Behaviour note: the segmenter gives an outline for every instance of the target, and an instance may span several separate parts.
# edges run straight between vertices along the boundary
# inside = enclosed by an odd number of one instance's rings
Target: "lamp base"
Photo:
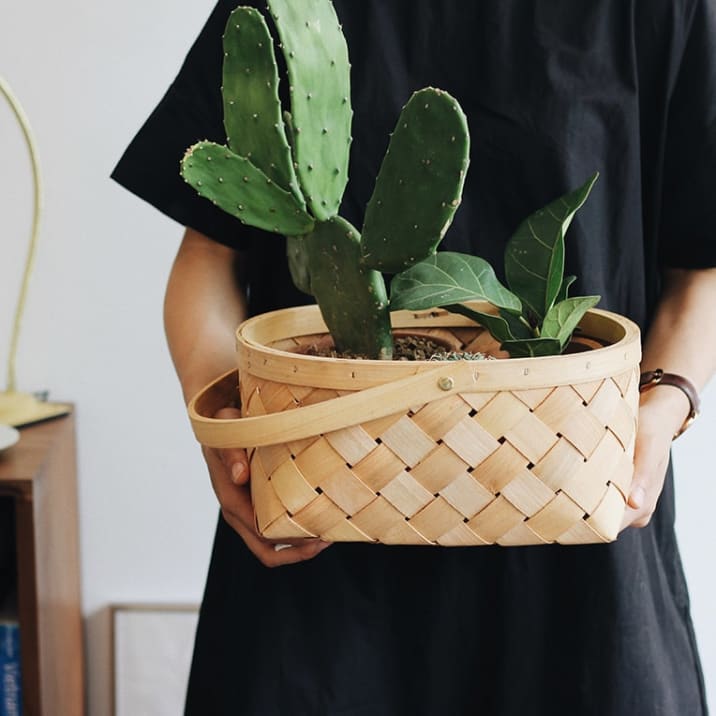
[[[70,406],[66,404],[48,402],[39,400],[32,394],[13,391],[0,392],[0,424],[9,425],[15,427],[20,427],[52,418],[70,413]]]

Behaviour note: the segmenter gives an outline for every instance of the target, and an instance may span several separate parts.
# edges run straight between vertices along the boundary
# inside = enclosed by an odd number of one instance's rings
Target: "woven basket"
[[[300,354],[306,345],[325,340],[326,329],[316,306],[266,313],[244,322],[237,332],[242,419],[218,420],[210,418],[236,388],[236,372],[224,376],[200,393],[188,407],[198,441],[210,447],[249,447],[252,495],[259,533],[270,539],[318,537],[328,541],[356,541],[449,546],[604,543],[617,538],[631,481],[638,398],[639,330],[630,320],[605,311],[591,309],[580,324],[582,351],[554,357],[477,361],[385,361],[334,359]],[[418,314],[402,311],[393,314],[394,329],[430,336],[469,353],[496,347],[490,335],[463,317],[440,310]]]

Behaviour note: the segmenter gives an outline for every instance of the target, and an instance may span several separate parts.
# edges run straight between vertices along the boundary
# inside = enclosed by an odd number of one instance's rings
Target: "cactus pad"
[[[286,237],[286,249],[288,266],[291,277],[294,284],[297,289],[304,293],[313,296],[311,281],[309,263],[310,257],[306,240],[307,237]]]
[[[325,220],[337,214],[348,178],[348,161],[351,137],[350,69],[347,46],[334,9],[329,0],[269,0],[269,8],[279,33],[289,75],[291,106],[294,130],[294,153],[299,181],[312,214],[320,220]]]
[[[310,232],[313,227],[313,220],[293,195],[279,186],[248,160],[233,153],[227,147],[206,141],[193,145],[182,158],[181,171],[183,178],[202,196],[207,198],[226,212],[238,218],[244,223],[272,232],[295,236]]]
[[[248,158],[257,167],[281,187],[292,192],[301,203],[303,198],[300,192],[284,127],[278,91],[279,78],[271,34],[261,13],[250,7],[240,7],[233,11],[227,23],[223,40],[224,53],[222,94],[223,100],[224,124],[229,146],[235,154]]]
[[[363,264],[378,270],[396,273],[433,254],[448,228],[459,205],[469,161],[469,136],[466,117],[456,100],[447,93],[438,89],[426,88],[415,93],[403,108],[378,176],[374,192],[367,207],[362,234]]]
[[[304,241],[308,252],[311,291],[320,306],[321,312],[338,350],[374,358],[391,358],[393,346],[386,291],[381,273],[360,266],[359,233],[350,223],[340,217],[335,217],[326,222],[317,223],[312,234],[296,241]]]

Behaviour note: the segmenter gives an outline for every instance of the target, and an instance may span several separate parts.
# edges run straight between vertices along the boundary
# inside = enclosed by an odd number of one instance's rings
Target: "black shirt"
[[[673,524],[673,482],[669,474],[655,517],[647,529],[627,529],[615,544],[577,547],[400,548],[353,544],[334,545],[312,561],[271,571],[261,566],[220,518],[200,621],[187,704],[188,715],[392,716],[413,715],[554,716],[698,716],[707,710]],[[335,0],[351,54],[354,119],[350,180],[340,213],[358,227],[398,112],[413,90],[430,85],[447,90],[459,100],[468,117],[473,145],[463,203],[441,248],[480,254],[500,270],[505,242],[524,216],[600,171],[600,179],[566,236],[566,272],[579,276],[574,294],[601,294],[601,307],[622,312],[646,328],[660,293],[660,269],[665,266],[692,268],[716,266],[716,203],[708,196],[716,181],[716,12],[710,0]],[[130,146],[112,176],[171,217],[249,255],[250,311],[256,313],[308,300],[290,285],[280,237],[245,227],[193,193],[178,175],[179,162],[187,146],[204,137],[224,143],[220,96],[223,26],[235,3],[219,2],[171,87]]]

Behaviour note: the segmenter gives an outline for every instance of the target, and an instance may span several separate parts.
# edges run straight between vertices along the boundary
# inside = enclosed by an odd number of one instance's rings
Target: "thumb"
[[[222,462],[226,467],[234,484],[243,485],[247,483],[249,478],[249,467],[247,454],[245,450],[241,448],[225,448],[218,451]],[[236,419],[241,417],[241,411],[235,408],[223,408],[214,415],[219,419]]]

